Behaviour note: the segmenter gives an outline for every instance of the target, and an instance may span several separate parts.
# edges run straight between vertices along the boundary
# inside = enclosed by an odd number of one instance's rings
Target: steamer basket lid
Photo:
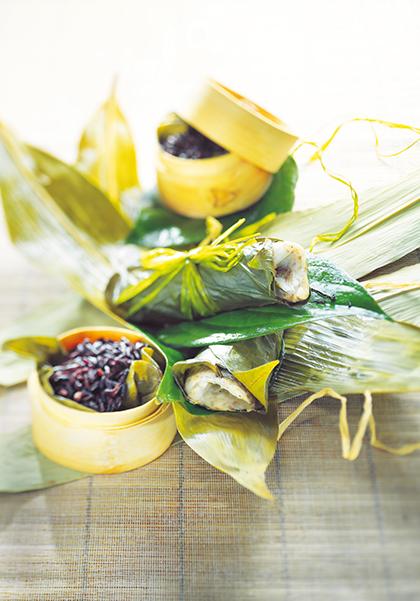
[[[214,80],[208,80],[188,107],[178,112],[182,119],[206,136],[224,148],[266,171],[273,173],[277,172],[289,154],[298,137],[290,131],[282,121],[256,104],[225,86]]]

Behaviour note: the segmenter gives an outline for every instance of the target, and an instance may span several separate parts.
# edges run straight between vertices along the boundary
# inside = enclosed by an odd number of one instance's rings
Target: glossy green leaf
[[[309,301],[300,305],[290,305],[281,304],[231,311],[193,322],[185,322],[166,328],[159,333],[159,339],[166,344],[179,348],[200,347],[212,344],[228,344],[261,336],[289,328],[302,323],[332,316],[352,314],[361,310],[367,310],[383,316],[383,311],[376,302],[360,284],[325,259],[315,257],[311,257],[308,264],[309,276],[312,293]]]
[[[248,414],[216,413],[210,413],[206,415],[195,415],[186,410],[181,404],[175,403],[173,407],[179,433],[187,444],[206,461],[216,468],[232,477],[240,484],[259,496],[272,500],[272,496],[265,482],[265,472],[275,453],[277,442],[278,425],[277,410],[274,404],[269,404],[268,413],[261,413],[253,412]]]
[[[169,247],[178,248],[197,244],[206,236],[205,220],[192,219],[175,214],[162,205],[156,192],[151,192],[142,197],[142,208],[133,229],[128,236],[127,241],[147,248],[162,247]],[[289,157],[274,177],[270,187],[261,200],[250,208],[219,219],[226,229],[244,217],[247,225],[251,225],[271,213],[280,213],[289,211],[293,208],[295,187],[298,177],[298,171],[297,166],[293,158]]]
[[[164,355],[166,360],[166,368],[164,372],[163,377],[157,392],[157,399],[161,402],[183,402],[183,397],[181,392],[176,384],[172,374],[172,367],[176,362],[184,359],[184,356],[178,351],[163,345],[160,341],[155,339],[149,334],[147,335],[157,344]]]
[[[114,86],[109,97],[96,112],[84,130],[80,140],[77,168],[89,178],[93,184],[103,191],[119,210],[123,209],[122,198],[123,194],[129,194],[140,187],[137,171],[137,166],[135,146],[128,123],[116,99],[116,91]]]
[[[52,462],[39,452],[34,446],[30,427],[24,427],[14,432],[2,435],[0,439],[0,492],[7,493],[13,493],[39,490],[74,481],[88,476],[88,474],[72,470]]]
[[[175,214],[161,204],[157,192],[153,191],[142,195],[140,203],[141,209],[138,217],[131,232],[127,238],[127,242],[133,244],[148,248],[163,247],[179,248],[194,245],[201,241],[206,236],[206,229],[204,220],[198,219],[192,219]]]

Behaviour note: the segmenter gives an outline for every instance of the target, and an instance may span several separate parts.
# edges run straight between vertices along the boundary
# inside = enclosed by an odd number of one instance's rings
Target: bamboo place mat
[[[183,443],[174,444],[160,459],[141,469],[121,475],[89,477],[74,483],[39,492],[0,496],[0,598],[12,601],[108,601],[217,601],[302,601],[413,601],[420,592],[420,453],[404,458],[391,456],[364,445],[360,458],[352,463],[341,460],[338,430],[338,402],[322,399],[305,411],[298,423],[286,433],[268,473],[268,483],[277,498],[273,503],[261,500],[206,464]],[[65,293],[65,288],[34,270],[8,245],[2,232],[0,275],[0,327],[21,316],[23,311]],[[383,440],[395,445],[420,439],[420,415],[417,395],[376,398],[375,407],[379,432]],[[29,407],[25,387],[17,387],[0,397],[0,432],[7,432],[29,422]],[[360,397],[350,401],[350,415],[353,429],[361,410]],[[280,417],[286,416],[298,403],[294,401],[280,406]]]

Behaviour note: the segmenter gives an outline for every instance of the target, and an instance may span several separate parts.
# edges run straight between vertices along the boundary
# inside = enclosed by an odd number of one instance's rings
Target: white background
[[[46,0],[0,0],[0,119],[13,127],[21,137],[69,160],[73,160],[80,131],[92,113],[108,93],[114,75],[119,74],[119,98],[131,124],[137,142],[140,172],[146,186],[152,181],[154,130],[160,118],[180,103],[193,85],[204,76],[211,75],[250,97],[288,122],[303,136],[310,136],[322,126],[337,123],[343,116],[364,115],[419,124],[419,44],[420,0],[354,0],[347,2],[336,0],[210,0]]]

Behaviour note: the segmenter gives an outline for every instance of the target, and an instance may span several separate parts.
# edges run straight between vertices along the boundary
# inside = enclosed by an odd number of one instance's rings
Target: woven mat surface
[[[0,599],[11,601],[161,601],[243,601],[247,600],[264,601],[413,601],[420,591],[420,453],[401,459],[372,449],[366,443],[358,461],[351,463],[341,460],[338,430],[338,402],[324,399],[305,411],[297,424],[286,433],[268,473],[268,482],[276,497],[275,503],[265,502],[245,490],[228,477],[214,470],[182,443],[174,444],[163,457],[142,469],[121,475],[91,477],[46,491],[14,495],[0,495]],[[32,268],[8,245],[2,232],[0,276],[1,286],[9,292],[0,295],[0,327],[19,317],[23,311],[66,291]],[[419,439],[420,417],[416,395],[376,397],[375,410],[381,439],[395,445]],[[24,386],[3,393],[0,402],[0,432],[10,431],[29,421],[29,406]],[[362,409],[359,397],[349,403],[353,428]],[[294,401],[279,407],[282,418],[298,404]]]

